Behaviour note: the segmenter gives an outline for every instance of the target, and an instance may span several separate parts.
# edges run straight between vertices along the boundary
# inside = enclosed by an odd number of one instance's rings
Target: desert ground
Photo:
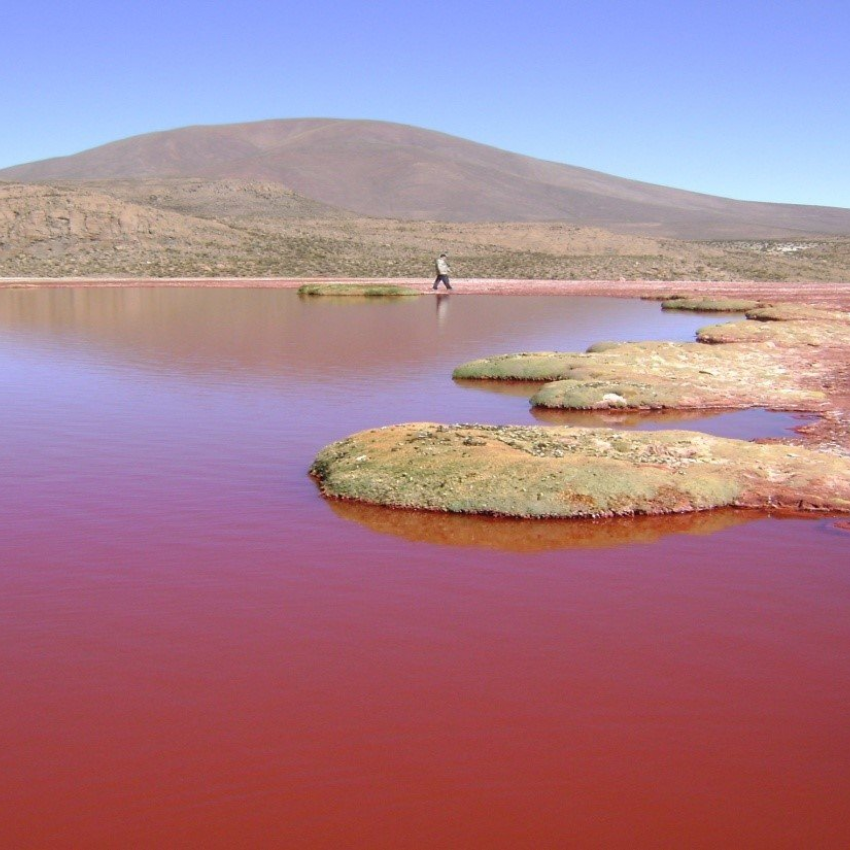
[[[270,182],[175,180],[103,180],[49,184],[0,183],[0,277],[27,278],[85,277],[156,278],[186,277],[245,278],[338,277],[428,278],[436,254],[448,252],[455,277],[467,280],[494,279],[605,281],[831,282],[850,279],[850,236],[805,234],[768,238],[688,240],[661,235],[642,235],[560,221],[449,222],[366,217],[316,202]]]

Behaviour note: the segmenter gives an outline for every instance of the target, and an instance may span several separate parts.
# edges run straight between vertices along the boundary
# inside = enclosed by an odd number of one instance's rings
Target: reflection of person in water
[[[438,293],[436,297],[436,309],[438,330],[442,330],[445,324],[448,313],[448,306],[449,298],[447,293]]]
[[[436,268],[436,277],[432,288],[437,291],[440,281],[444,284],[447,290],[452,290],[448,276],[451,270],[449,266],[446,254],[442,253],[437,259],[435,264]]]

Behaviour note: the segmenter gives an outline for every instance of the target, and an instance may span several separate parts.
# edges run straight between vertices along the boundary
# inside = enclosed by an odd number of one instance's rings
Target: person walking
[[[442,253],[437,259],[435,264],[437,275],[432,288],[437,291],[440,282],[444,283],[447,290],[452,290],[448,276],[451,271],[446,254]]]

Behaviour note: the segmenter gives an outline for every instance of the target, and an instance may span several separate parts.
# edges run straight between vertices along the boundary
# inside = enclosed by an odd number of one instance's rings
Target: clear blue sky
[[[245,3],[179,0],[120,3],[95,0],[21,0],[2,11],[0,167],[65,154],[135,134],[183,126],[293,117],[334,117],[390,120],[437,130],[531,155],[641,180],[739,198],[850,207],[850,4],[845,0],[782,3],[751,0],[595,0],[543,3],[506,0],[415,3],[341,0],[249,0]]]

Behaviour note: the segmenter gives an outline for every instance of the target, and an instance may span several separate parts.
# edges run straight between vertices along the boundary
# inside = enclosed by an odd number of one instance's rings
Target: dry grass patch
[[[737,299],[684,298],[676,298],[662,301],[662,310],[677,310],[699,312],[744,312],[755,309],[761,306],[759,302],[749,300]]]
[[[801,373],[789,371],[768,349],[745,346],[708,346],[697,343],[599,343],[586,354],[545,352],[504,355],[473,361],[456,368],[454,378],[498,380],[532,380],[550,382],[531,398],[532,405],[553,408],[590,409],[681,409],[766,407],[791,410],[819,410],[826,398],[822,392],[801,387]]]
[[[303,296],[374,297],[396,297],[419,296],[420,292],[410,287],[387,284],[364,284],[317,283],[319,284],[306,284],[298,288],[298,294]]]
[[[787,445],[761,445],[682,431],[632,433],[602,429],[560,428],[413,423],[360,432],[321,450],[310,470],[325,495],[375,504],[457,513],[477,513],[523,517],[596,517],[620,515],[681,513],[726,507],[835,511],[850,511],[850,460]]]
[[[749,320],[702,327],[697,332],[697,340],[702,343],[716,344],[723,343],[769,343],[775,346],[795,347],[810,346],[850,346],[850,322],[830,319],[777,319],[773,313],[759,311]],[[751,319],[762,319],[757,322]]]

